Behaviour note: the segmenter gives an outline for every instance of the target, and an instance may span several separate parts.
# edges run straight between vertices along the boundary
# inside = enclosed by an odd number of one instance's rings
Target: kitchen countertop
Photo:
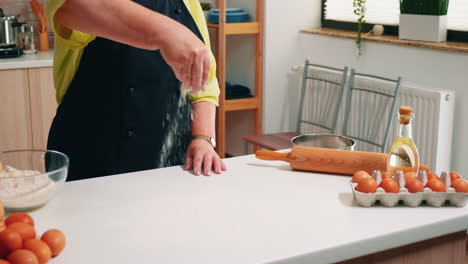
[[[38,52],[35,54],[23,54],[22,56],[15,58],[0,59],[0,70],[13,69],[29,68],[46,67],[52,67],[53,63],[53,50],[49,50],[48,52]]]
[[[34,217],[39,234],[50,228],[62,229],[67,237],[67,247],[61,255],[49,263],[123,263],[244,263],[329,263],[348,259],[468,229],[468,209],[452,207],[435,208],[427,207],[410,208],[406,206],[362,208],[357,206],[353,200],[349,183],[350,177],[292,171],[287,163],[256,160],[254,156],[244,156],[225,160],[229,170],[221,175],[205,176],[194,176],[180,167],[167,168],[66,183],[60,194],[45,206],[31,213]]]

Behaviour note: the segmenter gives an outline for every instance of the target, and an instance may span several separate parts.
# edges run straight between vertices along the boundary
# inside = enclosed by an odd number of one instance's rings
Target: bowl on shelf
[[[62,189],[67,177],[69,162],[69,158],[61,152],[49,150],[17,150],[11,151],[0,152],[0,198],[6,210],[11,211],[27,211],[44,205],[49,201]]]
[[[350,138],[344,136],[331,134],[306,134],[300,135],[295,137],[291,139],[292,146],[300,146],[322,148],[334,149],[345,150],[354,150],[355,144],[356,144],[354,140]]]
[[[229,8],[227,9],[226,10],[226,23],[238,23],[245,22],[249,21],[249,14],[243,10],[239,8]],[[214,9],[210,11],[208,18],[208,22],[217,24],[218,22],[219,24],[219,9]]]

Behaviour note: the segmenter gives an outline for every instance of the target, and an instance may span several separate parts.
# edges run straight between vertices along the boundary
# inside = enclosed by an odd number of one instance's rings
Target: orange
[[[49,247],[46,243],[39,239],[31,239],[26,241],[25,240],[23,248],[31,251],[35,254],[38,259],[39,264],[43,264],[47,263],[50,259],[52,255],[51,251]]]
[[[380,183],[379,187],[383,188],[387,193],[398,193],[399,191],[399,186],[397,182],[391,178],[386,178]]]
[[[66,240],[64,234],[59,230],[55,229],[52,229],[47,231],[42,235],[41,240],[45,242],[49,247],[53,256],[57,255],[64,249],[66,244]]]
[[[29,224],[22,222],[16,222],[9,225],[8,224],[8,228],[16,231],[20,234],[23,240],[24,241],[28,239],[32,239],[36,237],[36,232],[33,226]]]
[[[356,188],[357,191],[365,193],[375,193],[377,189],[378,186],[376,181],[371,177],[363,179],[358,183],[358,184]]]
[[[8,257],[7,260],[12,264],[39,264],[38,260],[35,254],[31,251],[24,249],[14,250]]]
[[[22,248],[23,242],[22,238],[20,234],[14,230],[8,228],[1,232],[0,233],[0,245],[5,248],[9,252]]]
[[[437,179],[432,179],[428,181],[425,187],[431,188],[430,189],[434,192],[446,192],[446,189],[444,184],[441,180]]]
[[[29,215],[25,213],[15,213],[11,215],[6,218],[5,223],[7,225],[9,225],[16,222],[21,222],[29,224],[33,226],[35,225],[33,218]]]

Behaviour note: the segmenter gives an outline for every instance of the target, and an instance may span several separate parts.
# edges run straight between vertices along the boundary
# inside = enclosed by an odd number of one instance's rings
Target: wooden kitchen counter
[[[369,263],[380,257],[390,263],[402,256],[408,259],[417,257],[423,263],[463,263],[465,254],[465,239],[468,222],[468,208],[445,207],[441,208],[424,207],[412,208],[401,206],[390,208],[379,207],[365,208],[358,207],[353,200],[348,177],[292,171],[286,163],[260,161],[251,156],[244,156],[225,160],[229,170],[225,174],[208,177],[194,176],[178,167],[160,169],[68,183],[57,197],[45,206],[31,213],[36,221],[38,234],[49,228],[57,228],[63,230],[67,237],[67,247],[61,255],[54,259],[50,263],[80,264],[85,263],[198,263],[235,264],[256,263],[327,263],[351,260],[345,263]]]

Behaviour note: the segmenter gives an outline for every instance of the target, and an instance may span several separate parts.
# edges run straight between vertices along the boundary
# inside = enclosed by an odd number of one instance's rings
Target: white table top
[[[29,68],[46,67],[52,67],[53,63],[53,50],[49,50],[48,52],[38,52],[35,54],[23,54],[22,56],[15,58],[4,58],[0,59],[0,70],[13,69]]]
[[[292,171],[287,163],[259,161],[252,156],[245,156],[225,160],[229,171],[221,175],[205,176],[194,176],[178,167],[168,168],[67,183],[61,193],[44,207],[31,213],[35,219],[39,234],[50,228],[62,229],[67,237],[67,247],[61,255],[49,263],[111,263],[115,264],[126,263],[224,263],[329,263],[366,255],[379,251],[467,229],[468,225],[468,209],[450,207],[438,208],[426,207],[412,208],[401,206],[393,208],[376,207],[370,208],[360,208],[354,203],[348,177]]]

